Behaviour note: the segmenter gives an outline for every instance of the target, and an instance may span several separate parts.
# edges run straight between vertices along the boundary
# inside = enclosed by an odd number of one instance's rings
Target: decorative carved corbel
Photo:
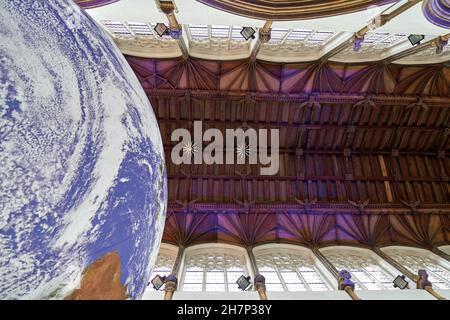
[[[360,106],[364,108],[369,107],[374,108],[376,107],[376,103],[373,100],[371,96],[367,96],[366,98],[360,101],[355,104],[354,104],[353,108],[360,107]]]
[[[351,201],[353,200],[348,199],[348,203],[354,207],[358,210],[359,214],[363,214],[365,211],[365,209],[368,205],[370,200],[369,199],[363,200],[365,201],[359,200],[357,202]]]
[[[321,104],[317,101],[317,97],[314,95],[309,95],[308,99],[302,103],[301,103],[299,107],[301,108],[305,107],[309,107],[315,109],[319,109],[321,108]]]
[[[442,54],[445,48],[448,44],[448,40],[441,36],[436,41],[436,54]]]
[[[266,290],[265,281],[265,277],[259,274],[255,276],[254,283],[254,287],[258,293],[260,298],[260,300],[267,300]]]
[[[391,156],[394,157],[398,157],[399,155],[399,150],[397,149],[392,149],[391,152]]]
[[[184,201],[176,200],[175,202],[182,208],[183,212],[188,213],[190,210],[191,206],[197,202],[198,200],[197,198],[189,201]]]
[[[266,21],[264,25],[259,31],[259,39],[262,44],[269,42],[271,38],[272,22],[270,21]]]
[[[418,212],[418,208],[420,204],[420,201],[412,201],[408,202],[402,199],[401,198],[400,202],[410,209],[412,213],[412,214],[416,215]]]
[[[165,290],[164,300],[172,300],[173,295],[177,288],[177,277],[174,275],[170,275],[166,277],[164,292]]]
[[[343,152],[344,157],[348,157],[346,158],[350,157],[352,152],[350,148],[345,148],[343,151]]]
[[[407,106],[406,109],[407,110],[413,109],[417,107],[422,109],[427,110],[429,109],[428,105],[425,103],[422,97],[419,97],[417,102],[415,102]]]
[[[310,200],[309,199],[301,200],[295,197],[294,200],[295,200],[297,204],[301,205],[306,213],[310,213],[312,209],[312,206],[316,204],[317,202],[317,198]]]
[[[439,300],[448,300],[442,296],[438,293],[432,288],[432,284],[428,279],[428,275],[426,270],[419,270],[418,273],[418,277],[419,277],[416,283],[416,288],[425,290]]]
[[[243,202],[237,199],[234,199],[235,203],[239,204],[240,205],[244,208],[245,213],[248,214],[250,212],[251,208],[255,203],[255,201],[254,200],[250,201],[245,200]]]
[[[360,52],[365,39],[365,35],[361,35],[357,33],[355,33],[353,37],[353,51],[356,52]]]
[[[239,170],[235,170],[235,174],[236,174],[243,180],[245,180],[251,173],[251,169],[247,167],[245,172],[243,172]]]
[[[352,299],[353,300],[361,300],[356,294],[354,291],[355,289],[355,285],[353,281],[349,279],[351,279],[351,273],[346,270],[342,270],[339,272],[338,285],[338,289],[347,292],[347,293]]]

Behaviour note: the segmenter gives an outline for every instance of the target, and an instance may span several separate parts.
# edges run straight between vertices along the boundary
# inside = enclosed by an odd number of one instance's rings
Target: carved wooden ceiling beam
[[[396,152],[397,152],[396,156],[419,156],[436,157],[440,159],[446,159],[445,151],[427,151],[405,150],[398,150],[397,148]],[[366,149],[368,150],[352,148],[351,151],[352,155],[359,156],[392,156],[394,150]],[[343,149],[336,149],[332,150],[328,149],[321,149],[317,148],[315,149],[301,149],[302,155],[317,155],[322,156],[326,155],[343,156],[346,151]],[[278,149],[280,155],[289,154],[296,154],[299,150],[295,148],[287,148],[281,147]],[[175,142],[170,144],[166,143],[165,142],[164,146],[165,151],[170,152],[176,144]],[[205,147],[207,144],[205,142]]]
[[[176,89],[144,88],[145,92],[151,97],[163,96],[180,97],[184,97],[186,93],[190,93],[191,97],[196,98],[210,98],[222,100],[240,100],[245,97],[249,93],[245,91],[231,91],[209,90],[195,89],[197,90]],[[254,94],[253,99],[257,101],[301,102],[305,102],[308,98],[309,94],[285,93],[281,93],[274,92],[270,93],[262,92],[258,92]],[[365,95],[340,93],[333,94],[329,93],[316,93],[318,101],[324,103],[347,104],[355,103],[365,98]],[[392,106],[398,106],[413,103],[417,100],[417,96],[376,94],[371,97],[379,103],[387,107]],[[427,104],[443,108],[450,108],[450,97],[445,97],[432,96],[428,97],[423,97]]]
[[[340,181],[342,182],[350,180],[347,176],[339,176],[329,175],[325,176],[321,175],[303,176],[271,176],[251,175],[246,178],[247,181],[323,181]],[[399,177],[387,176],[358,176],[352,175],[351,181],[356,182],[360,181],[363,182],[367,181],[374,182],[394,181],[401,182],[435,182],[439,183],[442,179],[439,177],[408,177],[404,176]],[[241,176],[227,175],[218,175],[198,174],[196,175],[191,175],[189,179],[199,179],[222,180],[234,180],[238,181],[241,180]],[[174,174],[169,174],[167,178],[172,179],[180,178],[181,176]]]
[[[321,124],[293,123],[270,121],[266,121],[247,120],[243,121],[233,121],[232,125],[246,124],[250,128],[288,128],[311,129],[311,130],[318,129],[341,129],[347,126],[342,124],[335,124],[325,123]],[[428,125],[423,126],[411,125],[399,125],[394,123],[390,125],[383,125],[375,124],[371,125],[363,124],[355,124],[355,129],[380,130],[391,130],[395,129],[402,130],[414,130],[422,132],[440,132],[443,130],[442,126]],[[203,125],[226,129],[227,124],[219,120],[211,120],[202,118],[198,118],[191,121],[202,121]],[[185,119],[166,119],[161,116],[157,119],[160,123],[164,122],[177,124],[181,128],[186,127],[189,121]]]
[[[212,203],[202,203],[198,202],[190,206],[190,213],[202,214],[215,213],[219,211],[223,214],[245,213],[248,211],[241,204],[226,202],[220,203],[216,202]],[[352,205],[347,203],[339,203],[331,204],[327,202],[316,201],[310,205],[308,215],[339,215],[343,213],[351,214],[358,210]],[[276,202],[252,203],[252,214],[265,213],[288,212],[303,212],[304,204],[300,204],[294,201],[290,202]],[[375,203],[366,205],[362,215],[411,215],[411,209],[401,203]],[[416,210],[416,215],[441,215],[448,216],[450,213],[450,203],[423,203]],[[169,203],[168,210],[174,213],[185,213],[185,210],[176,203]]]

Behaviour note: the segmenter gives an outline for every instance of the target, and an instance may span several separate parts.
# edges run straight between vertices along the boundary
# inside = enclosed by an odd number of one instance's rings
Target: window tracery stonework
[[[280,251],[273,251],[275,252],[256,255],[256,261],[259,271],[266,279],[266,286],[268,291],[323,291],[330,290],[322,278],[316,267],[312,258],[311,257]]]
[[[187,254],[185,260],[184,276],[182,290],[185,291],[217,291],[221,292],[240,291],[235,281],[242,275],[248,275],[245,265],[246,261],[243,254],[224,252],[218,248],[217,252],[213,248],[207,252],[204,251],[200,253]]]
[[[356,289],[363,290],[372,290],[395,289],[392,282],[394,278],[380,266],[378,262],[370,256],[361,254],[362,255],[347,253],[325,254],[326,258],[331,262],[335,268],[339,271],[344,269],[350,272],[352,276],[351,280],[355,282]]]
[[[419,253],[420,252],[414,253],[401,250],[389,250],[388,253],[392,258],[404,266],[415,274],[417,274],[420,269],[426,270],[429,276],[428,278],[431,282],[435,288],[442,289],[450,289],[450,274],[449,270],[445,268],[434,260],[426,256]]]

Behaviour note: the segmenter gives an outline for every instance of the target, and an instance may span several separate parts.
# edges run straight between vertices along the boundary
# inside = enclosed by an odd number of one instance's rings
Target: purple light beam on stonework
[[[443,28],[450,29],[450,0],[424,0],[422,7],[423,13],[427,20],[432,23]]]
[[[119,1],[121,0],[74,0],[74,2],[82,8],[87,9],[89,9],[103,6],[108,5]]]

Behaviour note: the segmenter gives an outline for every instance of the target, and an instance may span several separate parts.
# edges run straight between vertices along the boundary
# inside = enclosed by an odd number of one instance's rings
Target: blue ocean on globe
[[[140,299],[147,284],[161,240],[167,207],[167,182],[163,146],[157,121],[147,97],[136,77],[116,46],[99,26],[71,1],[0,0],[0,299],[63,299],[80,285],[84,270],[96,260],[111,252],[116,252],[120,258],[120,281],[126,289],[130,299]]]

